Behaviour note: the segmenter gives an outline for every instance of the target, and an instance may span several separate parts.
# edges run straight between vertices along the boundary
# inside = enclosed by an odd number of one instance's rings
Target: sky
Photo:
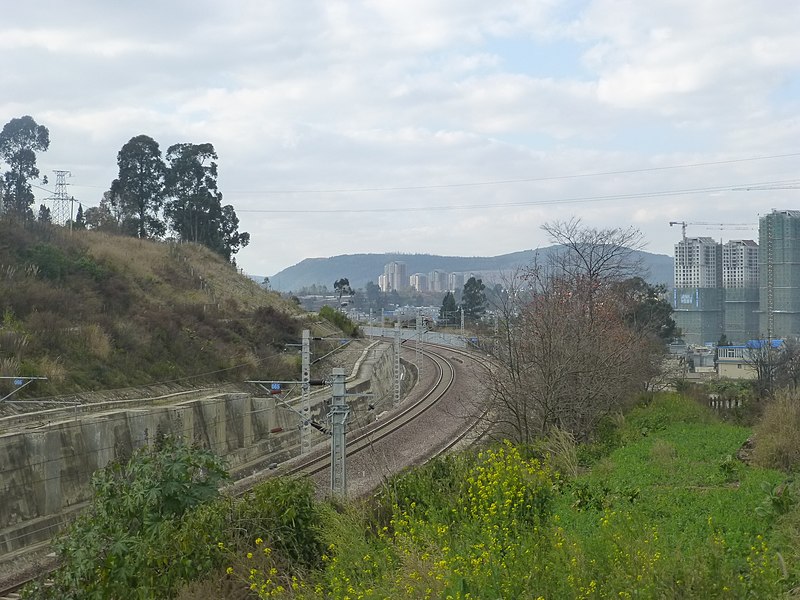
[[[687,221],[687,235],[727,239],[757,239],[757,218],[773,209],[797,208],[800,197],[800,3],[790,0],[506,0],[497,3],[484,0],[227,0],[22,2],[0,0],[0,124],[27,114],[50,130],[51,148],[38,156],[38,167],[51,181],[37,190],[37,204],[51,195],[54,170],[70,170],[69,191],[84,207],[96,206],[118,172],[115,156],[128,139],[144,133],[157,141],[163,152],[174,143],[212,143],[220,157],[218,182],[224,204],[232,204],[251,242],[234,257],[248,275],[272,275],[309,257],[391,252],[491,256],[550,245],[542,224],[578,218],[589,228],[635,227],[643,233],[647,251],[671,255],[682,229],[669,221]]]

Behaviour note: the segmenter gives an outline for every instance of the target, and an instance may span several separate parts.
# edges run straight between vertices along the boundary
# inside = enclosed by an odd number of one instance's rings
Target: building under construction
[[[760,330],[763,337],[772,339],[792,337],[800,337],[800,210],[775,210],[759,219],[759,268],[760,272],[759,299]]]
[[[722,282],[724,298],[723,303],[723,333],[730,342],[742,343],[760,337],[759,318],[759,246],[754,240],[732,240],[722,245]]]
[[[681,328],[685,342],[692,345],[702,345],[708,343],[716,343],[722,335],[723,324],[722,254],[720,244],[709,237],[700,237],[688,238],[684,237],[675,247],[673,306],[675,323]]]
[[[685,222],[683,239],[675,245],[675,288],[673,292],[674,318],[688,344],[709,345],[718,341],[724,333],[730,343],[742,343],[754,339],[773,339],[800,338],[800,210],[774,210],[759,219],[759,244],[752,240],[732,240],[724,244],[707,237],[685,238]]]

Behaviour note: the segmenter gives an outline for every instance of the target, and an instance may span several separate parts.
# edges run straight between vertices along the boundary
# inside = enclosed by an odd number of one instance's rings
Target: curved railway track
[[[445,346],[427,344],[423,355],[429,359],[435,367],[434,384],[418,398],[409,403],[402,403],[395,411],[384,419],[378,420],[348,436],[345,453],[349,457],[372,447],[379,441],[387,438],[425,413],[439,402],[453,386],[456,380],[456,368],[444,353],[459,355],[482,364],[488,363],[485,359],[469,352]],[[293,459],[287,462],[283,468],[263,471],[252,476],[244,478],[231,485],[229,491],[236,496],[241,496],[267,477],[286,475],[304,475],[311,476],[330,469],[330,453],[317,450],[306,457]],[[428,460],[446,453],[465,439],[486,416],[485,407],[472,421],[442,447],[430,452]],[[29,582],[52,571],[55,567],[40,572],[34,576],[7,586],[0,587],[0,600],[10,600],[19,598],[16,592]]]

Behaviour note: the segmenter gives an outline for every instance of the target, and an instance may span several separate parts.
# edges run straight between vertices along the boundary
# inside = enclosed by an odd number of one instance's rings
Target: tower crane
[[[722,223],[700,222],[670,221],[669,226],[681,225],[682,231],[682,239],[686,240],[686,230],[687,226],[702,226],[708,228],[730,229],[739,230],[751,230],[756,229],[755,225],[748,223]]]

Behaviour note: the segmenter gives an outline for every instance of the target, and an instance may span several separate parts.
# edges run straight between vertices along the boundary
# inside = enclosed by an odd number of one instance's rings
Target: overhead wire
[[[300,208],[283,208],[239,209],[239,213],[298,214],[372,213],[424,212],[429,211],[479,210],[527,206],[536,206],[598,202],[612,200],[626,200],[648,198],[655,198],[702,193],[712,193],[728,191],[755,186],[796,184],[799,180],[793,179],[745,184],[741,184],[640,192],[621,194],[612,194],[555,198],[540,200],[527,200],[508,202],[468,204],[416,206],[371,207],[361,208],[341,207],[320,209]]]

